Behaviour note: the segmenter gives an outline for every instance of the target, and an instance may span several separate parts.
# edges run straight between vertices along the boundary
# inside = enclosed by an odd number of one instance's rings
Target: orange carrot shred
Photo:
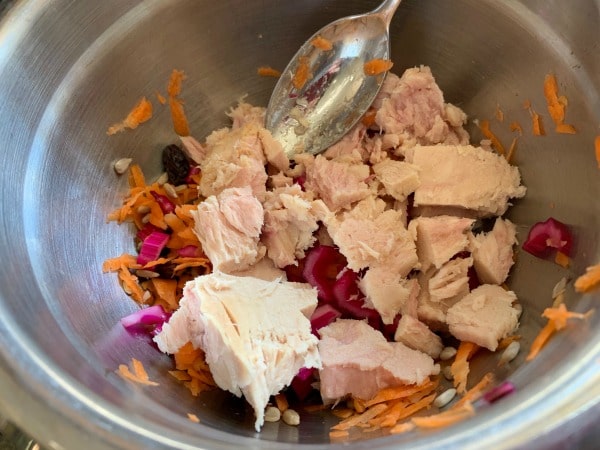
[[[495,117],[497,121],[502,122],[504,121],[504,114],[500,107],[500,105],[497,105],[495,115]]]
[[[513,157],[515,152],[518,140],[518,137],[514,137],[512,142],[506,155],[506,159],[508,163],[511,163]]]
[[[197,415],[191,413],[187,413],[187,416],[189,420],[195,423],[199,423],[200,421],[200,420],[197,416]]]
[[[165,105],[167,101],[165,97],[159,92],[157,90],[156,94],[157,100],[158,100],[160,104]]]
[[[177,309],[178,303],[176,296],[177,284],[177,280],[173,279],[155,278],[151,278],[150,283],[158,298],[168,306],[166,309],[170,311]]]
[[[492,373],[486,373],[479,382],[465,393],[462,398],[453,405],[451,409],[456,409],[461,407],[467,403],[472,403],[476,401],[482,394],[484,389],[494,381],[494,377]]]
[[[141,124],[149,120],[152,116],[152,103],[144,97],[142,97],[129,113],[123,121],[113,125],[108,128],[107,133],[109,135],[113,135],[126,129],[135,129]]]
[[[429,378],[419,385],[411,384],[413,385],[404,385],[395,387],[383,388],[371,399],[365,402],[365,406],[369,407],[376,404],[407,397],[416,393],[426,390],[431,387],[435,388],[438,384]]]
[[[536,112],[532,110],[531,110],[533,135],[537,136],[544,136],[545,132],[541,116]]]
[[[490,140],[492,145],[500,155],[507,155],[504,147],[499,140],[496,135],[492,132],[490,128],[490,124],[489,120],[483,120],[479,122],[479,127],[485,137]]]
[[[190,135],[189,125],[183,106],[183,102],[176,98],[173,97],[169,98],[169,102],[174,130],[177,135],[185,137]]]
[[[363,67],[364,73],[368,76],[374,76],[389,71],[393,66],[393,62],[389,60],[379,59],[373,59],[366,62]]]
[[[169,97],[175,97],[179,96],[181,92],[182,82],[186,77],[185,73],[181,70],[173,69],[168,82],[167,89],[167,93]]]
[[[467,402],[459,408],[450,410],[437,414],[426,417],[416,417],[411,419],[412,423],[421,428],[437,428],[451,425],[470,417],[474,416],[475,411],[472,405]]]
[[[345,438],[349,436],[349,432],[344,430],[332,430],[334,431],[330,431],[329,434],[330,439],[341,439]]]
[[[570,264],[570,258],[565,254],[559,251],[557,251],[555,257],[555,263],[565,268],[568,268]]]
[[[365,423],[387,409],[389,407],[385,404],[378,404],[360,414],[351,417],[333,426],[331,430],[347,430],[362,423]]]
[[[599,170],[600,168],[600,135],[598,136],[596,136],[594,142],[595,152],[595,156],[598,166]]]
[[[513,132],[517,131],[520,134],[518,135],[522,135],[523,131],[522,127],[520,123],[516,121],[512,121],[510,125],[510,130]]]
[[[128,366],[124,364],[120,364],[118,368],[118,373],[122,378],[141,384],[151,386],[158,386],[159,384],[155,382],[150,380],[142,364],[138,359],[132,358],[133,373]]]
[[[556,125],[555,131],[558,133],[563,134],[575,134],[578,132],[577,131],[573,125],[563,123],[559,123],[561,124]]]
[[[303,88],[307,82],[311,78],[311,74],[309,72],[309,61],[307,57],[304,56],[299,58],[299,63],[297,68],[292,79],[292,83],[295,88],[299,90]]]
[[[332,49],[333,45],[331,41],[327,39],[320,36],[316,36],[311,42],[311,45],[323,51],[328,51]]]
[[[390,431],[391,434],[399,434],[411,431],[415,428],[415,424],[411,422],[407,422],[405,423],[401,423],[394,426]]]
[[[526,358],[526,361],[530,361],[534,359],[539,353],[543,347],[550,338],[555,332],[556,330],[554,322],[549,321],[542,329],[533,342],[531,346],[530,351]]]
[[[470,370],[468,361],[471,357],[479,348],[476,344],[465,341],[461,341],[456,354],[455,359],[451,366],[451,372],[453,376],[455,386],[459,394],[466,392],[467,378]]]
[[[578,292],[584,293],[589,292],[598,287],[600,287],[600,264],[596,264],[598,265],[591,266],[586,269],[586,273],[582,275],[577,278],[574,284],[575,290]]]
[[[269,66],[262,66],[257,69],[258,76],[259,75],[265,77],[273,77],[277,78],[281,76],[281,71],[280,71]]]

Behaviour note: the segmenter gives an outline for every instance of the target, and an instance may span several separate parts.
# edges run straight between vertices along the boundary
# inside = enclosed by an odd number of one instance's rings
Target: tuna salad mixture
[[[265,109],[242,102],[230,112],[232,126],[214,131],[202,143],[188,135],[170,150],[183,164],[182,180],[172,180],[156,188],[154,197],[169,197],[170,188],[177,187],[176,196],[197,183],[197,199],[190,204],[161,208],[168,227],[140,222],[142,248],[156,253],[140,263],[146,272],[170,266],[173,292],[182,292],[163,305],[166,320],[152,337],[161,352],[177,356],[182,350],[201,351],[216,386],[246,399],[255,412],[257,432],[264,425],[266,408],[278,393],[302,384],[318,390],[324,405],[333,405],[348,397],[370,400],[383,389],[424,383],[441,372],[442,351],[463,341],[492,352],[519,327],[518,297],[504,285],[513,264],[513,248],[517,242],[515,225],[503,217],[513,200],[525,196],[518,168],[511,165],[484,140],[480,146],[471,145],[465,126],[468,117],[460,108],[446,102],[428,66],[407,69],[401,77],[390,72],[370,111],[343,139],[318,156],[299,154],[290,161],[264,126]],[[205,268],[179,273],[173,266],[203,259]],[[187,242],[197,241],[199,246],[186,245],[173,217],[192,228]],[[162,289],[150,275],[147,284]],[[155,243],[158,235],[167,234],[162,243]],[[177,237],[180,246],[167,244]],[[307,395],[296,389],[298,399]]]

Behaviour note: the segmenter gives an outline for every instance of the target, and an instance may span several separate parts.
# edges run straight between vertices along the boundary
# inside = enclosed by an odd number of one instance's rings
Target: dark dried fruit
[[[186,156],[179,146],[172,144],[163,149],[162,158],[163,165],[168,177],[170,183],[176,186],[182,184],[184,184],[190,169],[190,163]]]

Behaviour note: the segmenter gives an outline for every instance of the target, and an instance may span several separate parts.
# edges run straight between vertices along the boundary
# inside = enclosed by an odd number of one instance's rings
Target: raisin
[[[186,156],[179,146],[172,144],[167,146],[163,149],[162,158],[163,165],[168,177],[170,183],[176,186],[182,184],[184,184],[190,168],[190,163]]]

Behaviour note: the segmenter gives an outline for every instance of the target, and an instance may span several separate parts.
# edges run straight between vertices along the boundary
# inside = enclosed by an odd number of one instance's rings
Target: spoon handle
[[[384,0],[374,11],[373,9],[373,14],[379,15],[385,24],[388,29],[395,12],[399,6],[402,0]]]

